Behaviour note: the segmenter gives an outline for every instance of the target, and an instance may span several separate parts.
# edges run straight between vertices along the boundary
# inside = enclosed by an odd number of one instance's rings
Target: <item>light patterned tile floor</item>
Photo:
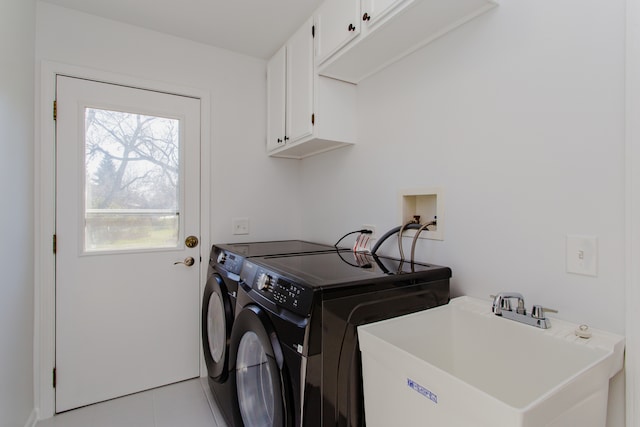
[[[200,378],[178,383],[69,411],[38,422],[36,427],[212,427],[226,427],[221,415],[212,398],[206,379]]]

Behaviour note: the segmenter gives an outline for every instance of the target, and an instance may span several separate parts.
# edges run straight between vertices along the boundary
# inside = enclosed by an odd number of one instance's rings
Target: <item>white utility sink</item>
[[[624,337],[592,329],[592,338],[578,338],[574,333],[578,325],[551,318],[551,329],[541,329],[496,316],[491,311],[491,301],[459,296],[447,305],[404,316],[358,327],[358,334],[362,356],[366,422],[368,427],[385,426],[492,427],[542,426],[565,427],[570,426],[605,427],[609,380],[623,367]]]

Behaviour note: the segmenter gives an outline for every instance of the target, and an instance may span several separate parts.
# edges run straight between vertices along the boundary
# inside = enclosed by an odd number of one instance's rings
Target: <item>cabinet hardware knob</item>
[[[348,31],[355,31],[356,27],[352,24],[349,24]]]
[[[363,18],[362,16],[363,21],[369,21],[371,18],[371,16],[367,14],[369,13],[364,13]]]
[[[280,143],[282,142],[282,139],[281,138],[277,138],[277,142]]]
[[[290,139],[289,137],[285,136],[284,139],[284,141],[286,141]]]

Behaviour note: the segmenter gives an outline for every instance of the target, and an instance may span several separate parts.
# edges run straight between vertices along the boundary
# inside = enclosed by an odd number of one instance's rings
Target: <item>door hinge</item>
[[[312,38],[316,37],[315,36],[315,25],[313,25],[312,28]]]
[[[315,123],[315,114],[312,114],[311,118],[311,122],[313,126]]]
[[[57,120],[57,100],[54,100],[53,103],[53,117],[54,121]]]
[[[56,375],[56,369],[54,366],[52,374],[52,380],[53,388],[56,388],[56,384],[57,380]]]
[[[57,248],[57,237],[55,233],[52,237],[52,249],[54,254],[56,254]]]

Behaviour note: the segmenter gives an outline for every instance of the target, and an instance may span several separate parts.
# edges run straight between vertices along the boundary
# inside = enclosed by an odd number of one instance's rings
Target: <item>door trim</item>
[[[626,0],[626,57],[625,72],[626,76],[625,89],[626,165],[625,189],[626,207],[626,287],[625,325],[626,347],[625,379],[626,387],[626,426],[640,425],[640,353],[640,314],[637,309],[640,305],[640,266],[637,262],[640,252],[640,124],[637,119],[640,115],[640,30],[638,26],[640,19],[640,3],[636,0]]]
[[[211,165],[211,98],[209,90],[152,81],[140,78],[49,61],[43,61],[36,82],[36,117],[35,172],[34,181],[35,191],[34,210],[35,232],[34,285],[34,403],[39,419],[49,418],[55,414],[55,392],[52,382],[53,371],[55,364],[55,259],[52,249],[52,239],[55,229],[55,130],[52,111],[56,90],[56,75],[62,75],[168,93],[200,99],[201,103],[200,193],[200,221],[201,253],[204,261],[200,263],[199,286],[200,308],[204,286],[206,281],[208,249],[211,245],[210,236]],[[200,377],[207,374],[200,347]]]

